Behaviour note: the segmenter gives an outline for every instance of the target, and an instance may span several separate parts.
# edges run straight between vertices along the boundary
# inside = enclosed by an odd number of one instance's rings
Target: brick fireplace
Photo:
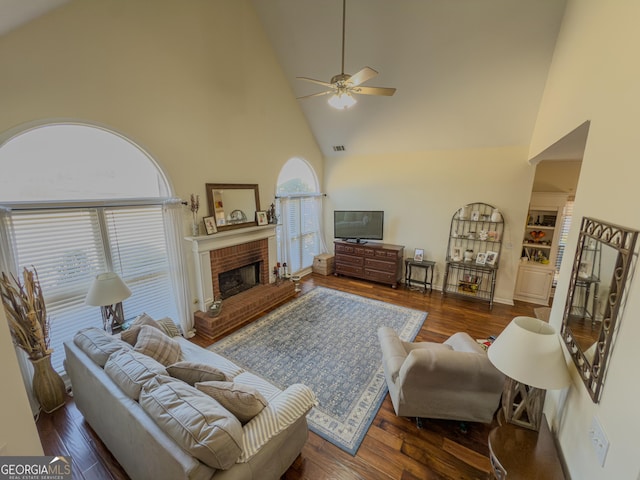
[[[253,264],[258,264],[259,275],[257,283],[265,285],[269,283],[269,271],[268,267],[269,263],[268,241],[267,238],[210,251],[212,281],[214,298],[221,298],[220,277],[221,274],[246,267]]]
[[[276,262],[275,226],[261,226],[222,232],[210,236],[188,238],[192,245],[193,261],[196,278],[197,303],[199,308],[194,314],[195,326],[198,333],[209,338],[217,338],[245,323],[277,304],[295,295],[293,282],[270,283],[272,280],[270,274]],[[213,300],[221,298],[220,281],[220,274],[245,267],[256,268],[255,285],[223,300],[222,312],[213,318],[207,312],[207,308]]]

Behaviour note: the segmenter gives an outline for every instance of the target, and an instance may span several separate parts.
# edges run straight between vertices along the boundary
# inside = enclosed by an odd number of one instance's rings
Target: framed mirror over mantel
[[[598,404],[603,386],[608,362],[610,356],[624,301],[626,283],[629,278],[639,232],[591,218],[583,217],[570,282],[564,313],[561,334],[582,379],[593,401]]]
[[[256,216],[256,212],[260,210],[259,192],[257,184],[238,184],[206,183],[206,191],[209,211],[209,215],[215,218],[217,230],[221,231],[247,227],[257,225]]]

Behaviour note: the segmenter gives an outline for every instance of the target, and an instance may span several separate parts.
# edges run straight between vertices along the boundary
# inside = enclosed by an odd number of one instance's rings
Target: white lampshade
[[[570,384],[570,379],[560,340],[553,327],[541,320],[534,318],[521,316],[514,318],[488,349],[488,357],[495,367],[509,377],[521,383],[540,389],[560,389]]]
[[[346,109],[351,107],[357,103],[357,101],[351,94],[347,93],[338,93],[333,95],[328,99],[328,103],[334,108],[339,109]]]
[[[116,304],[123,301],[131,295],[131,291],[117,274],[113,272],[105,272],[97,275],[93,282],[85,299],[85,304],[95,306],[107,306]]]

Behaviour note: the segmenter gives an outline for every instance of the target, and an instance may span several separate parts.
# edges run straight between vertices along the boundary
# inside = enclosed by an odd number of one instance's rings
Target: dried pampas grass
[[[35,267],[32,271],[24,267],[23,274],[23,284],[12,275],[10,279],[3,271],[0,280],[0,293],[7,317],[12,337],[16,345],[25,351],[32,360],[43,358],[53,352],[49,347],[49,324],[44,299]]]

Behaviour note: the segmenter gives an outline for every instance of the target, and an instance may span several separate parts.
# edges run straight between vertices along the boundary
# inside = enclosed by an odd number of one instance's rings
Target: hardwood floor
[[[461,431],[459,421],[426,420],[422,429],[418,429],[411,419],[396,417],[388,394],[356,455],[351,456],[312,432],[301,454],[282,478],[289,480],[310,479],[368,480],[459,479],[485,479],[490,477],[487,438],[489,432],[496,423],[489,425],[470,423],[466,434]],[[301,286],[304,292],[320,285],[428,312],[428,317],[417,337],[418,341],[443,341],[455,332],[465,331],[477,339],[499,334],[512,318],[518,315],[533,316],[533,305],[518,301],[514,307],[496,304],[490,312],[487,304],[443,296],[437,290],[427,295],[401,287],[395,290],[385,286],[347,278],[313,274],[304,278]],[[128,479],[127,475],[84,420],[74,403],[70,397],[65,408],[50,414],[41,414],[37,424],[45,455],[70,455],[74,458],[74,479]],[[213,341],[196,336],[193,341],[202,346],[209,346]]]

